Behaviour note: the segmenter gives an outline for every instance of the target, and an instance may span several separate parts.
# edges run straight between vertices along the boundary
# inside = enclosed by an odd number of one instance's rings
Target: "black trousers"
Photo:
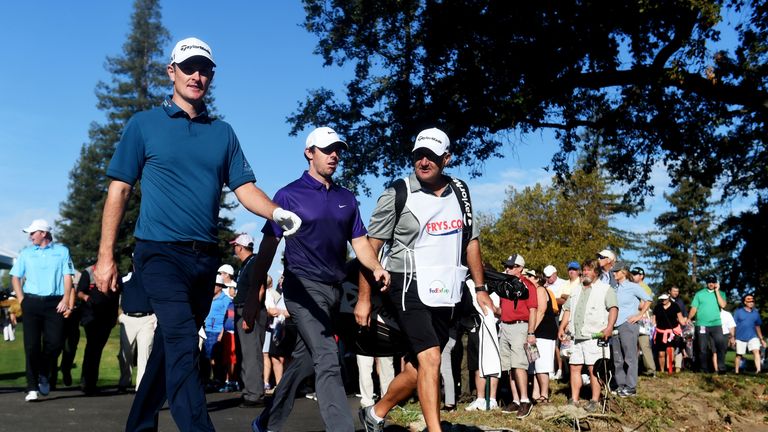
[[[84,352],[81,379],[81,387],[85,393],[91,393],[96,391],[99,373],[100,362],[104,348],[109,338],[112,329],[115,325],[116,317],[115,320],[106,321],[102,320],[94,320],[84,325],[86,336],[86,346]]]
[[[80,338],[80,323],[81,315],[79,310],[75,310],[69,317],[64,319],[63,341],[61,359],[59,368],[63,374],[70,373],[73,366]],[[52,373],[51,381],[52,385],[56,380],[56,373]]]
[[[56,307],[61,300],[61,296],[37,296],[28,294],[24,296],[22,304],[24,333],[24,342],[26,361],[26,391],[37,390],[39,376],[50,378],[51,372],[55,370],[57,360],[62,348],[63,340],[63,316],[56,311]]]

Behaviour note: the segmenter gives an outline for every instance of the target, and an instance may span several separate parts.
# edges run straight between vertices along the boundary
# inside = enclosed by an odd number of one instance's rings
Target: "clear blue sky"
[[[17,252],[28,243],[21,229],[35,218],[58,219],[59,204],[67,197],[68,174],[76,162],[82,144],[87,142],[90,122],[104,122],[104,114],[96,108],[95,85],[111,78],[104,68],[105,57],[119,55],[129,30],[132,1],[127,0],[55,2],[5,2],[0,19],[0,38],[3,42],[3,66],[0,70],[0,149],[0,248]],[[350,74],[336,67],[324,68],[320,57],[313,54],[317,39],[301,27],[304,15],[300,1],[273,2],[236,0],[217,2],[167,0],[162,3],[163,22],[173,38],[166,50],[169,54],[174,41],[193,35],[210,43],[218,66],[214,82],[217,110],[232,124],[256,173],[259,186],[271,196],[280,187],[298,177],[307,166],[302,154],[305,135],[290,138],[286,118],[311,89],[323,86],[339,90]],[[533,135],[506,145],[506,159],[488,162],[484,177],[469,181],[475,207],[478,211],[498,213],[508,186],[520,188],[540,182],[549,183],[550,174],[543,170],[558,147],[545,135]],[[644,231],[652,228],[653,216],[664,207],[662,198],[649,199],[649,211],[637,218],[615,221],[627,230]],[[263,220],[238,209],[235,213],[235,229],[250,232],[258,241]],[[373,198],[361,197],[363,220],[367,220],[384,182],[383,178],[372,182]],[[654,180],[658,191],[666,187],[666,176],[660,173]],[[450,172],[463,177],[468,170],[457,168]],[[279,263],[270,272],[276,277]]]

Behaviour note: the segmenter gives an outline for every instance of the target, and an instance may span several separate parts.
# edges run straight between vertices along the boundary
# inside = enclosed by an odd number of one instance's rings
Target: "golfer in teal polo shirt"
[[[157,430],[159,411],[167,400],[174,421],[180,431],[213,431],[214,427],[208,414],[203,384],[198,370],[199,352],[197,334],[210,308],[217,269],[220,265],[217,226],[222,188],[225,183],[247,210],[257,215],[275,220],[289,237],[299,228],[301,221],[296,215],[278,207],[254,184],[255,178],[231,126],[224,121],[209,116],[204,100],[214,75],[215,62],[209,45],[196,38],[187,38],[176,43],[166,68],[169,79],[173,82],[173,95],[156,108],[135,114],[128,122],[107,171],[111,179],[103,213],[101,241],[94,273],[99,290],[116,289],[118,274],[113,254],[119,226],[133,185],[140,180],[142,193],[139,219],[136,225],[135,267],[158,323],[152,349],[144,375],[133,402],[126,426],[127,431]]]

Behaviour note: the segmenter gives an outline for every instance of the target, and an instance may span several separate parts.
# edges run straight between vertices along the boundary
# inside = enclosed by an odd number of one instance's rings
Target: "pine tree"
[[[678,286],[684,296],[691,297],[699,287],[698,281],[711,271],[714,242],[713,219],[710,200],[712,191],[686,178],[679,181],[675,190],[670,194],[664,194],[665,198],[674,209],[659,215],[654,221],[659,229],[648,243],[648,249],[645,255],[652,260],[662,279],[662,291],[666,291],[672,286]]]
[[[89,132],[89,142],[82,145],[79,159],[70,173],[68,198],[60,206],[61,219],[57,221],[58,239],[69,247],[76,267],[82,268],[95,262],[100,239],[101,215],[110,179],[106,175],[106,171],[125,124],[133,114],[159,105],[170,90],[170,82],[166,73],[167,57],[166,48],[170,40],[169,31],[162,25],[160,0],[136,0],[131,18],[131,31],[122,47],[122,54],[107,58],[105,68],[113,75],[110,83],[99,82],[96,87],[97,105],[106,115],[106,124],[92,123]],[[123,221],[119,229],[115,253],[115,258],[121,270],[128,271],[130,264],[130,253],[134,240],[133,233],[138,216],[141,191],[138,183],[127,205]],[[226,247],[225,241],[233,236],[231,229],[232,219],[220,216],[219,225],[222,250]],[[227,203],[227,194],[222,194],[222,208],[229,210],[236,205]],[[214,113],[213,96],[208,96],[206,102],[210,113]]]

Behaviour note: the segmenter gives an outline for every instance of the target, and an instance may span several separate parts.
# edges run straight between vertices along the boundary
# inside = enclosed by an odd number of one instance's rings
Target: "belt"
[[[505,324],[513,324],[528,323],[528,320],[513,320],[509,321],[501,321]]]
[[[141,317],[145,317],[153,314],[153,312],[127,312],[124,314],[130,317],[140,318]]]
[[[62,295],[41,295],[25,293],[24,296],[25,298],[42,299],[62,298]]]
[[[193,251],[206,253],[211,254],[218,252],[218,244],[209,242],[197,241],[177,241],[173,242],[161,242],[166,244],[188,248],[193,250]]]

